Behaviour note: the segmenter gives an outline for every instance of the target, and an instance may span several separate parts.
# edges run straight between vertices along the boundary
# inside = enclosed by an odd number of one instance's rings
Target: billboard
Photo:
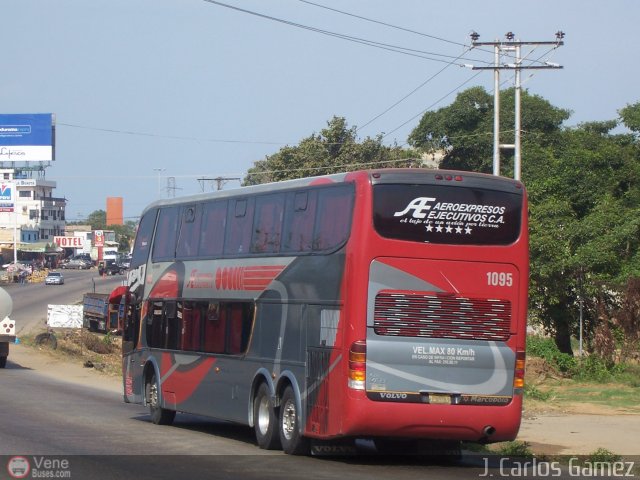
[[[0,163],[12,162],[51,161],[55,159],[55,123],[53,113],[45,114],[0,114]]]
[[[15,184],[8,182],[2,182],[0,185],[0,212],[14,212],[15,198]]]

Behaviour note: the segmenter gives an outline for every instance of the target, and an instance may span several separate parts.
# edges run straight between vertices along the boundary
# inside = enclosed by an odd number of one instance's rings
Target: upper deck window
[[[175,256],[177,234],[179,222],[179,207],[164,207],[160,211],[157,228],[154,238],[154,242],[152,256],[153,261],[162,260],[172,260]]]

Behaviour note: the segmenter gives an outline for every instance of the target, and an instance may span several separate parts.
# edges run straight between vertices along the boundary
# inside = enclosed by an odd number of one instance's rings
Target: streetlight
[[[163,172],[167,169],[165,168],[154,168],[153,171],[157,172],[158,186],[158,198],[160,198],[162,197],[161,192],[161,172]]]

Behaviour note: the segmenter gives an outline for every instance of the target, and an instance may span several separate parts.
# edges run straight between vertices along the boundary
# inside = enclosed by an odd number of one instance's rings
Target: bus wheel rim
[[[289,440],[293,437],[295,429],[296,421],[296,409],[294,403],[289,400],[284,406],[283,414],[282,419],[282,431],[286,439]]]
[[[269,428],[270,420],[270,414],[269,403],[267,398],[263,396],[259,401],[258,410],[258,424],[259,430],[262,435],[266,434]]]
[[[156,384],[155,383],[151,385],[149,399],[150,406],[153,408],[157,407],[158,403],[158,388]]]

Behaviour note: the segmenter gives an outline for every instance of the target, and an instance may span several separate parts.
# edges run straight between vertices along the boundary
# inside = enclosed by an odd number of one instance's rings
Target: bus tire
[[[310,444],[309,440],[300,434],[300,417],[293,388],[289,385],[285,389],[280,402],[279,423],[279,432],[281,444],[284,452],[293,455],[308,455],[310,451]]]
[[[146,401],[149,407],[150,417],[152,423],[158,425],[171,425],[174,420],[176,412],[173,410],[169,410],[161,407],[160,404],[159,385],[154,374],[152,374],[145,386]]]
[[[268,450],[272,450],[280,448],[280,439],[278,425],[278,417],[267,384],[261,383],[254,398],[253,407],[253,420],[256,438],[259,447]]]
[[[2,369],[6,367],[7,359],[7,357],[6,356],[2,356],[1,358],[0,356],[0,368]]]

